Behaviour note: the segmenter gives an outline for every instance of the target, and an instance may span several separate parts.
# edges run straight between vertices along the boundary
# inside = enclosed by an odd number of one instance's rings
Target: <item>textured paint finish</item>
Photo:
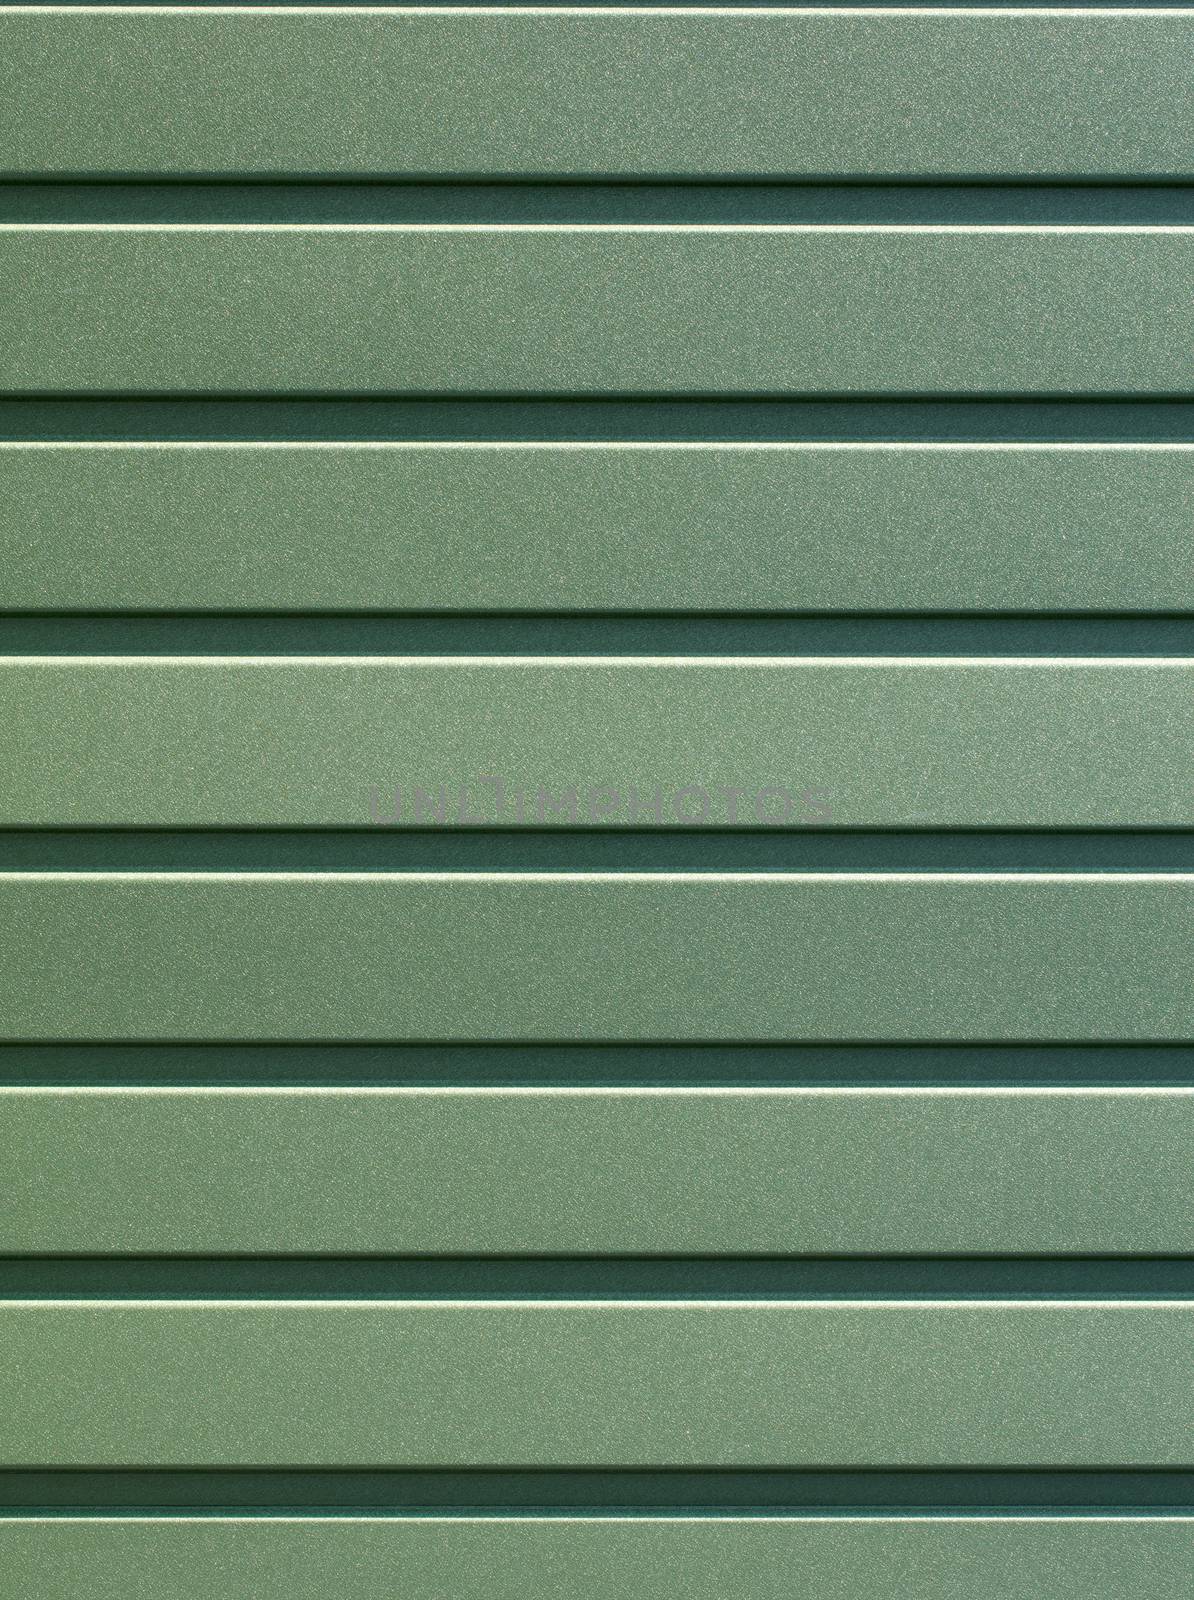
[[[719,226],[397,226],[10,225],[0,229],[0,392],[13,393],[700,394],[1188,394],[1194,386],[1194,228]]]
[[[0,625],[59,656],[0,656],[0,827],[13,865],[385,864],[387,871],[0,871],[0,1591],[6,1600],[548,1600],[1188,1600],[1194,1517],[1148,1515],[1194,1476],[1194,1087],[1194,871],[1194,653],[1175,643],[1194,611],[1194,444],[1194,407],[1194,12],[1144,9],[279,6],[0,7]],[[634,864],[864,859],[931,864],[900,872],[634,872]],[[373,648],[539,648],[556,656],[340,656]],[[504,863],[627,870],[415,872],[402,863]],[[811,636],[892,657],[759,655]],[[383,835],[377,827],[521,828],[510,836]],[[911,657],[962,635],[1004,657]],[[1061,871],[1084,864],[1181,862],[1183,871]],[[864,1515],[792,1515],[836,1495]],[[97,656],[119,633],[156,656]],[[876,831],[782,839],[772,827]],[[749,1517],[755,1490],[790,1514]]]
[[[1189,1466],[1194,1458],[1194,1305],[1177,1302],[698,1302],[11,1301],[0,1304],[0,1463],[5,1465],[552,1466]]]
[[[0,874],[0,1037],[19,1040],[699,1040],[1194,1041],[1194,876],[1126,875],[476,874],[343,875]]]
[[[1190,1158],[1194,1137],[1194,1090],[765,1090],[118,1090],[0,1090],[0,1253],[99,1254],[825,1254],[1188,1254],[1194,1250]]]
[[[0,1557],[16,1595],[47,1600],[323,1600],[376,1600],[381,1594],[423,1600],[484,1594],[490,1600],[532,1600],[565,1593],[573,1600],[675,1600],[793,1600],[850,1600],[879,1595],[891,1600],[1084,1600],[1187,1600],[1194,1552],[1194,1520],[1184,1516],[1044,1517],[557,1517],[432,1517],[0,1518]]]
[[[39,610],[653,611],[918,610],[1194,610],[1194,446],[1087,445],[396,444],[0,445],[0,608]]]
[[[0,658],[0,826],[577,826],[808,826],[1177,827],[1194,825],[1194,661],[724,658],[62,658]]]
[[[128,13],[82,9],[0,13],[0,171],[10,175],[251,174],[569,176],[1190,176],[1194,171],[1193,19],[1181,12],[878,12],[570,10],[239,12],[144,10]]]

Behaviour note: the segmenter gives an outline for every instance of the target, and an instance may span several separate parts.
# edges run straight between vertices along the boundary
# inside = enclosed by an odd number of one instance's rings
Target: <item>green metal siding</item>
[[[0,1435],[6,1460],[61,1466],[136,1462],[150,1466],[314,1465],[657,1466],[891,1465],[1160,1466],[1187,1461],[1194,1406],[1187,1379],[1194,1353],[1194,1306],[1161,1302],[1041,1304],[1037,1302],[707,1303],[286,1302],[233,1300],[153,1303],[114,1299],[90,1304],[46,1301],[0,1307],[0,1329],[10,1364],[0,1383]]]
[[[1194,1033],[1194,878],[1186,874],[480,873],[183,874],[0,873],[5,992],[0,995],[0,1032],[20,1040],[663,1041],[1180,1041]]]
[[[750,225],[404,225],[36,224],[0,223],[0,392],[79,394],[394,394],[1003,394],[1182,395],[1194,388],[1194,227],[1042,227]]]
[[[118,14],[81,6],[49,13],[9,11],[0,20],[0,40],[7,63],[0,125],[3,171],[14,175],[542,176],[911,177],[1188,177],[1194,174],[1192,54],[1194,21],[1181,12],[953,12],[605,10],[401,10],[173,12],[165,7]]]
[[[0,6],[0,1595],[10,1600],[258,1600],[325,1597],[809,1600],[1177,1600],[1188,1593],[1194,1520],[1194,537],[1194,12],[1148,9]]]
[[[13,610],[454,612],[619,611],[1174,611],[1194,609],[1191,519],[1194,502],[1194,446],[1187,444],[623,443],[0,444],[0,603]]]
[[[1194,1223],[1187,1205],[1194,1094],[1189,1088],[466,1088],[103,1087],[0,1089],[0,1162],[23,1203],[0,1219],[0,1253],[261,1255],[266,1254],[625,1255],[1176,1254],[1194,1248]],[[1093,1174],[1130,1172],[1133,1184],[1106,1188]],[[400,1183],[378,1184],[378,1172],[400,1173]]]
[[[681,1592],[695,1600],[722,1600],[735,1593],[756,1600],[789,1600],[796,1583],[804,1600],[848,1600],[878,1591],[898,1600],[1036,1600],[1043,1590],[1056,1600],[1086,1600],[1090,1594],[1148,1595],[1150,1600],[1184,1600],[1194,1551],[1187,1517],[1048,1518],[572,1518],[527,1516],[512,1518],[325,1518],[53,1519],[0,1524],[0,1549],[17,1592],[67,1600],[84,1593],[97,1600],[210,1600],[211,1595],[286,1596],[294,1600],[367,1600],[396,1589],[411,1600],[480,1593],[502,1600],[565,1592],[579,1600],[605,1600],[613,1593],[665,1600]]]
[[[0,761],[11,773],[0,801],[0,823],[13,827],[340,827],[441,825],[772,828],[778,823],[843,827],[1186,827],[1194,823],[1194,666],[1187,660],[892,659],[450,658],[437,659],[0,659]]]

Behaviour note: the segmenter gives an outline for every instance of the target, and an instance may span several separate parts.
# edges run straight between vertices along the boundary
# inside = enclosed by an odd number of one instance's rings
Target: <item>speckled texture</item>
[[[641,11],[330,13],[144,11],[131,15],[83,9],[0,14],[0,171],[13,175],[275,174],[513,176],[1188,176],[1194,171],[1193,20],[1188,15],[1109,12],[766,12],[649,14]]]
[[[7,1203],[0,1213],[0,1253],[533,1255],[888,1254],[1190,1254],[1194,1247],[1189,1201],[1194,1090],[549,1090],[0,1090],[0,1163]]]
[[[281,1044],[256,1070],[323,1074],[325,1088],[128,1090],[105,1054],[112,1087],[0,1091],[0,1252],[31,1253],[0,1303],[0,1467],[140,1468],[147,1507],[170,1499],[163,1468],[195,1467],[200,1512],[219,1505],[221,1467],[326,1469],[330,1508],[352,1505],[351,1467],[545,1468],[548,1502],[570,1468],[864,1468],[876,1497],[900,1469],[1191,1467],[1194,1304],[1160,1294],[1146,1257],[1191,1255],[1192,1089],[1151,1090],[1143,1051],[1132,1090],[690,1089],[684,1042],[1065,1043],[1072,1080],[1130,1067],[1081,1060],[1083,1042],[1194,1042],[1194,874],[973,874],[0,873],[0,1041],[160,1042],[181,1082],[213,1065],[186,1043]],[[1074,412],[1112,439],[1184,437],[1153,408],[1097,424],[1070,400],[1194,395],[1194,227],[1101,225],[1179,219],[1182,190],[967,190],[966,180],[1194,178],[1194,12],[103,9],[0,9],[0,178],[959,179],[952,198],[829,187],[804,212],[774,191],[660,188],[491,190],[419,195],[388,191],[33,187],[0,230],[0,396],[41,395],[40,438],[55,439],[55,397],[134,397],[98,425],[157,438],[153,396],[200,397],[173,422],[204,440],[203,397],[311,396],[313,427],[351,427],[326,397],[489,396],[510,441],[515,397],[790,397],[927,400],[912,435],[927,441],[949,398],[1059,399],[1025,434],[1052,447],[308,447],[0,448],[0,608],[159,610],[164,649],[173,611],[215,609],[556,612],[642,612],[1192,610],[1191,448],[1067,448]],[[652,791],[688,792],[687,821],[759,827],[777,820],[754,794],[782,785],[797,825],[1038,829],[1041,866],[1064,829],[1194,828],[1194,661],[615,659],[612,631],[593,660],[0,660],[0,827],[308,828],[315,862],[336,827],[366,828],[416,785],[455,790],[444,823],[653,826]],[[547,1600],[1187,1600],[1194,1518],[1016,1518],[982,1518],[0,1518],[0,1592],[17,1600]],[[337,1041],[549,1042],[564,1049],[552,1090],[462,1088],[486,1052],[437,1057],[440,1089],[334,1090]],[[583,1089],[590,1041],[671,1044],[672,1089]],[[770,1268],[785,1298],[711,1298]],[[980,1052],[941,1071],[1045,1071]],[[1041,1477],[1036,1503],[1070,1504],[1082,1480]],[[983,1272],[1028,1299],[965,1298]],[[594,812],[587,791],[634,788],[637,802]],[[648,1282],[659,1299],[563,1299]],[[657,407],[642,436],[664,440],[680,413]],[[727,406],[708,408],[692,438],[715,439]],[[1013,414],[972,408],[993,440]],[[1161,651],[1147,621],[1119,637]],[[949,1475],[917,1491],[949,1505]],[[451,419],[423,407],[422,438]],[[378,407],[372,437],[400,437]]]
[[[400,1594],[404,1600],[434,1600],[483,1594],[490,1600],[567,1597],[571,1600],[673,1600],[678,1594],[693,1600],[846,1600],[880,1594],[887,1600],[1070,1600],[1187,1600],[1194,1549],[1194,1518],[1131,1515],[1113,1518],[865,1517],[517,1517],[203,1518],[0,1519],[0,1557],[17,1594],[49,1600],[355,1600]]]
[[[372,1302],[10,1302],[0,1306],[0,1462],[7,1464],[269,1465],[782,1466],[1152,1466],[1189,1464],[1194,1411],[1189,1374],[1194,1355],[1194,1304],[1153,1302],[926,1302]]]
[[[0,1037],[16,1040],[783,1041],[1194,1041],[1194,875],[925,875],[644,874],[340,875],[0,874]]]
[[[1194,610],[1194,446],[1032,445],[413,445],[13,445],[0,447],[0,607],[35,610],[690,611],[912,610]]]
[[[289,227],[112,224],[0,227],[0,392],[56,394],[351,393],[361,394],[1186,395],[1194,388],[1194,228],[1134,228],[493,226]]]
[[[1187,661],[599,658],[79,659],[0,658],[0,825],[9,826],[455,826],[663,826],[1126,827],[1194,825],[1194,664]]]

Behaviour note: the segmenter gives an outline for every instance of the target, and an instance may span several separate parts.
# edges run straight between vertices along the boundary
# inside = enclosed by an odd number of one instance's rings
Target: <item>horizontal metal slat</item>
[[[720,658],[673,657],[163,658],[0,657],[0,825],[11,827],[601,826],[606,827],[1187,827],[1194,823],[1194,662],[1180,659]]]
[[[722,1517],[690,1517],[265,1517],[257,1516],[0,1518],[0,1556],[17,1593],[53,1600],[236,1600],[251,1593],[258,1600],[373,1600],[380,1593],[401,1593],[405,1600],[483,1593],[493,1600],[541,1600],[565,1592],[576,1600],[669,1600],[679,1592],[694,1600],[791,1600],[839,1600],[842,1595],[882,1594],[896,1600],[1024,1600],[1086,1600],[1092,1592],[1128,1600],[1185,1600],[1194,1545],[1194,1519],[1184,1516],[1029,1517],[907,1516]]]
[[[0,873],[0,1036],[11,1040],[416,1041],[1169,1041],[1194,1040],[1194,877],[1186,875],[708,874],[68,874]]]
[[[1194,1247],[1188,1202],[1194,1090],[861,1090],[384,1090],[187,1088],[168,1090],[0,1090],[0,1173],[12,1204],[0,1211],[0,1253],[89,1254],[628,1254],[1184,1254]]]
[[[1194,610],[1189,521],[1194,491],[1194,445],[678,444],[0,444],[0,609],[284,611],[607,611]]]
[[[1194,1354],[1194,1305],[1180,1302],[656,1302],[50,1301],[0,1302],[0,1463],[8,1465],[507,1466],[1156,1466],[1190,1464],[1194,1407],[1188,1377]]]
[[[10,224],[0,227],[0,393],[17,394],[742,394],[1175,395],[1194,389],[1194,229],[1181,227],[653,226]]]
[[[1183,11],[727,11],[607,9],[299,10],[79,9],[0,11],[0,172],[13,176],[261,175],[410,176],[1185,177],[1194,170],[1189,128],[1194,106],[1189,70],[1194,24]]]

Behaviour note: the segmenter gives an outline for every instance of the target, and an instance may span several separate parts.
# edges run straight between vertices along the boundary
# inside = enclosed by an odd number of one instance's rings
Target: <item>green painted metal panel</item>
[[[1191,509],[1194,498],[1194,445],[1082,444],[239,444],[0,444],[0,608],[38,610],[417,611],[1194,610]]]
[[[1092,1593],[1118,1600],[1186,1600],[1194,1551],[1194,1520],[1185,1516],[1105,1517],[538,1517],[140,1517],[0,1519],[0,1557],[18,1594],[49,1600],[321,1600],[374,1600],[383,1593],[424,1600],[485,1593],[492,1600],[532,1600],[565,1593],[577,1600],[670,1600],[680,1593],[692,1600],[849,1600],[880,1593],[888,1600],[1057,1600],[1086,1600]]]
[[[120,175],[662,176],[1191,176],[1194,22],[1182,11],[909,11],[487,10],[188,11],[0,10],[0,171],[14,175]]]
[[[1159,654],[1194,609],[1194,448],[1182,421],[1194,390],[1194,230],[1175,184],[1194,179],[1194,13],[1145,8],[0,7],[0,262],[0,607],[61,652],[108,625],[86,617],[55,638],[53,612],[158,613],[136,636],[166,640],[172,614],[242,613],[185,627],[208,656],[0,658],[0,822],[16,861],[281,861],[251,830],[303,829],[305,861],[364,860],[373,826],[553,829],[477,846],[469,861],[572,861],[575,828],[749,827],[768,862],[814,848],[762,828],[946,830],[919,860],[979,859],[948,830],[1033,829],[1037,865],[1079,849],[1070,830],[1194,830],[1194,660]],[[0,1256],[0,1590],[18,1600],[545,1597],[964,1600],[1185,1600],[1194,1518],[1137,1515],[1194,1482],[1194,1301],[1187,1296],[1194,1102],[1180,1051],[1084,1052],[1085,1044],[1194,1045],[1194,872],[634,872],[648,846],[622,835],[586,846],[623,870],[595,872],[0,871]],[[616,656],[613,632],[591,657],[331,656],[314,613],[375,614],[338,628],[348,647],[414,613],[522,615],[508,635],[653,625],[695,640],[779,636],[747,615],[871,612],[900,650],[929,613],[1036,614],[1037,657]],[[802,1052],[781,1051],[787,1087],[696,1087],[723,1067],[673,1049],[667,1087],[646,1087],[647,1055],[614,1050],[629,1087],[602,1087],[591,1044],[843,1043],[863,1086],[801,1087]],[[336,1043],[479,1046],[437,1054],[435,1087],[341,1087],[364,1058]],[[789,1515],[628,1515],[630,1468],[655,1510],[677,1511],[705,1467],[743,1510],[758,1467]],[[920,1492],[937,1513],[1000,1493],[985,1468],[1041,1506],[1075,1508],[1088,1481],[1097,1516],[879,1515]],[[1151,655],[1068,659],[1048,613],[1104,613],[1092,629]],[[873,1044],[933,1044],[942,1087],[886,1087]],[[501,1078],[520,1041],[553,1046],[554,1087],[480,1087]],[[480,1516],[481,1507],[581,1504],[573,1467],[594,1473],[590,1515]],[[446,1482],[438,1467],[479,1498],[455,1518],[412,1516]],[[727,841],[655,835],[653,860],[708,861]],[[1032,1086],[1063,1057],[947,1047],[1063,1044],[1069,1088]],[[733,401],[830,398],[755,427]],[[306,657],[262,655],[290,624],[250,613],[297,613]],[[800,1516],[831,1479],[862,1516]],[[1125,832],[1083,860],[1162,859]],[[1098,444],[1088,400],[1183,401],[1110,410]],[[177,1505],[180,1467],[195,1516],[102,1514]],[[501,405],[538,396],[545,439]],[[272,399],[305,396],[310,437]],[[251,640],[243,658],[214,655],[220,631]],[[981,651],[1016,625],[970,622]],[[880,413],[916,444],[875,440]],[[104,830],[178,830],[165,845]]]
[[[43,658],[0,658],[0,824],[10,826],[567,826],[1170,827],[1194,824],[1194,663],[1186,660],[870,658]]]
[[[1189,1466],[1194,1452],[1194,1305],[1182,1302],[914,1301],[862,1302],[112,1301],[0,1302],[0,1462],[9,1465],[501,1466]]]
[[[717,1040],[1194,1041],[1194,875],[1130,874],[304,874],[0,873],[0,1037],[18,1040]]]
[[[597,1090],[74,1089],[0,1090],[0,1253],[89,1254],[707,1255],[712,1254],[1189,1254],[1194,1246],[1189,1202],[1194,1090],[840,1089]]]
[[[1194,227],[1123,227],[518,225],[388,225],[8,224],[0,227],[0,393],[202,393],[905,394],[1188,394],[1194,386]]]

